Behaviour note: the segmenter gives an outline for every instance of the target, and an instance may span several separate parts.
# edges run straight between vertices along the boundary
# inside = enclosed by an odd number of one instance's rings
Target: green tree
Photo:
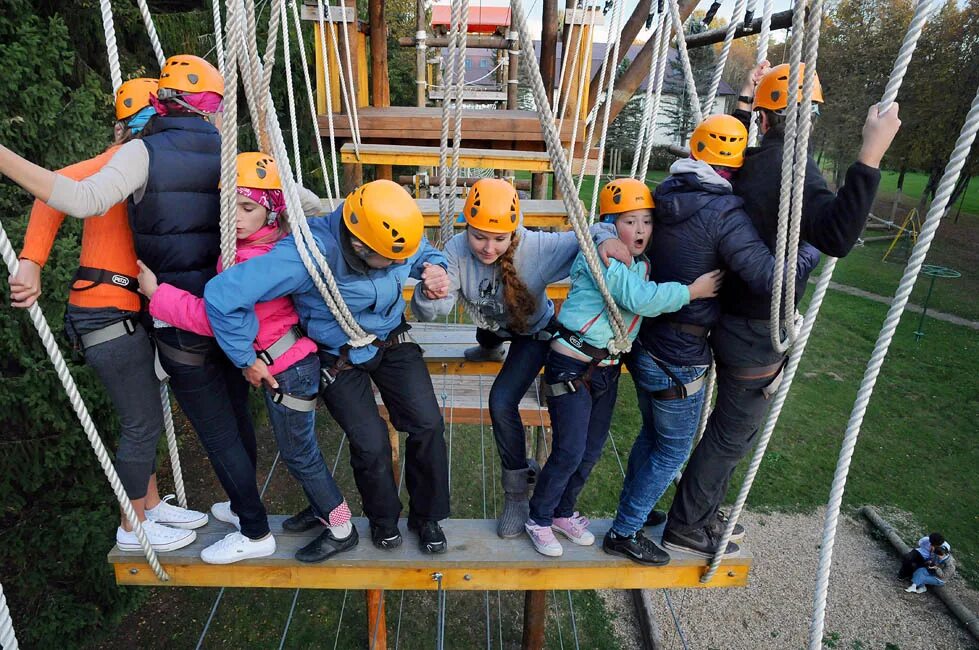
[[[668,119],[671,125],[670,132],[680,146],[685,146],[690,133],[695,126],[693,112],[684,76],[683,66],[675,51],[671,51],[667,66],[667,79],[664,85],[665,98],[660,109]],[[702,99],[707,90],[714,71],[716,55],[713,48],[706,47],[688,50],[692,70],[698,95]],[[703,21],[703,12],[698,11],[691,15],[685,26],[685,34],[696,34],[708,30]]]

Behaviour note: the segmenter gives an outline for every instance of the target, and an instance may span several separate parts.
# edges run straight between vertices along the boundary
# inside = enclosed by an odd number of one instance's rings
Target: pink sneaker
[[[555,518],[552,525],[554,532],[560,533],[575,544],[585,546],[593,545],[595,541],[595,537],[587,528],[591,522],[586,517],[582,516],[576,511],[570,518]]]
[[[536,550],[543,555],[553,557],[560,557],[563,553],[563,548],[560,543],[556,539],[550,526],[538,526],[532,519],[528,519],[525,524],[525,528]]]

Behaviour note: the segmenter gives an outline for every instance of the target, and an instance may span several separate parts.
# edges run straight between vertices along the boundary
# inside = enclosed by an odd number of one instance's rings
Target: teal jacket
[[[690,294],[686,285],[675,282],[657,283],[647,280],[649,273],[649,262],[644,258],[637,258],[629,268],[614,259],[604,271],[605,280],[611,295],[620,309],[631,341],[637,337],[642,317],[654,317],[664,313],[678,311],[690,302]],[[584,341],[595,347],[605,348],[614,337],[604,301],[587,266],[583,256],[580,252],[572,264],[570,275],[571,281],[570,292],[559,313],[558,320],[565,328],[580,334]]]

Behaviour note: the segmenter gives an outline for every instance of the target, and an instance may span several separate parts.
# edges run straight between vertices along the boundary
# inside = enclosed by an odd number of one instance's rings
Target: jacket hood
[[[688,219],[720,195],[729,195],[733,192],[731,183],[723,178],[709,165],[703,162],[688,158],[675,161],[670,169],[671,176],[658,186],[655,193],[656,212],[655,217],[658,222],[673,224],[680,223]]]

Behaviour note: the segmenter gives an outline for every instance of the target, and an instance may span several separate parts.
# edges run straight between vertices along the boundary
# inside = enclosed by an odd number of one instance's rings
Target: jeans
[[[373,524],[395,525],[401,513],[401,504],[393,474],[391,448],[388,429],[377,408],[372,383],[377,386],[394,428],[407,433],[406,448],[405,479],[409,497],[409,518],[416,521],[438,521],[449,516],[448,464],[443,421],[430,376],[419,346],[413,343],[402,343],[380,351],[367,363],[357,365],[338,374],[333,383],[324,387],[321,396],[329,411],[348,437],[351,451],[351,465],[365,512]],[[337,358],[321,350],[320,362],[323,367],[331,367]]]
[[[926,564],[926,560],[917,549],[913,549],[906,554],[902,559],[902,565],[898,575],[898,579],[910,579],[915,572]]]
[[[170,376],[170,386],[178,402],[197,433],[220,482],[231,502],[231,509],[239,516],[242,534],[252,539],[262,538],[270,532],[265,508],[261,501],[256,482],[256,438],[248,407],[248,385],[241,373],[223,354],[214,339],[174,328],[157,328],[154,335],[165,344],[188,352],[206,355],[202,366],[187,365],[171,360],[161,353],[160,360],[164,369]]]
[[[265,399],[270,421],[280,453],[290,473],[300,484],[315,514],[327,522],[331,511],[343,502],[343,496],[326,464],[319,447],[315,430],[316,415],[315,411],[302,412],[274,402],[272,392],[265,390]],[[315,397],[319,391],[320,365],[317,355],[311,354],[274,376],[281,391],[298,398]]]
[[[90,347],[84,351],[86,364],[95,371],[109,396],[119,420],[120,437],[114,465],[129,499],[140,499],[146,496],[148,481],[156,469],[157,446],[163,426],[163,414],[159,382],[154,371],[154,351],[146,330],[138,325],[133,333]],[[75,345],[79,343],[81,336],[136,315],[113,308],[81,308],[69,304],[66,314],[66,330]]]
[[[669,515],[668,527],[679,534],[703,528],[715,518],[719,507],[726,495],[730,479],[737,465],[751,449],[770,404],[762,389],[774,381],[772,376],[750,379],[741,378],[751,369],[774,363],[784,357],[771,348],[767,322],[724,316],[711,332],[711,344],[716,358],[717,398],[702,439],[693,452],[679,484]]]
[[[631,536],[642,528],[648,515],[668,487],[688,456],[696,431],[705,396],[704,387],[685,399],[658,400],[652,393],[670,388],[675,383],[642,348],[635,348],[627,360],[636,388],[639,408],[642,418],[642,426],[631,450],[626,474],[615,519],[612,528],[618,535]],[[704,367],[666,365],[682,383],[690,383],[705,373]]]
[[[928,585],[937,586],[943,586],[946,582],[935,575],[929,572],[928,568],[922,567],[914,571],[912,582],[918,586]]]
[[[490,391],[488,402],[493,430],[503,470],[519,470],[527,467],[526,443],[525,429],[519,412],[519,403],[543,367],[550,345],[549,341],[540,341],[528,336],[514,336],[511,341],[508,354]],[[477,329],[477,339],[480,339],[479,333]]]
[[[608,434],[617,393],[620,365],[615,365],[596,367],[591,372],[589,389],[576,384],[577,391],[547,398],[553,431],[553,441],[550,455],[538,477],[530,504],[530,516],[537,525],[550,526],[554,518],[572,517],[577,499],[590,473],[600,456]],[[548,354],[544,377],[547,385],[574,380],[585,374],[590,364],[551,350]]]

